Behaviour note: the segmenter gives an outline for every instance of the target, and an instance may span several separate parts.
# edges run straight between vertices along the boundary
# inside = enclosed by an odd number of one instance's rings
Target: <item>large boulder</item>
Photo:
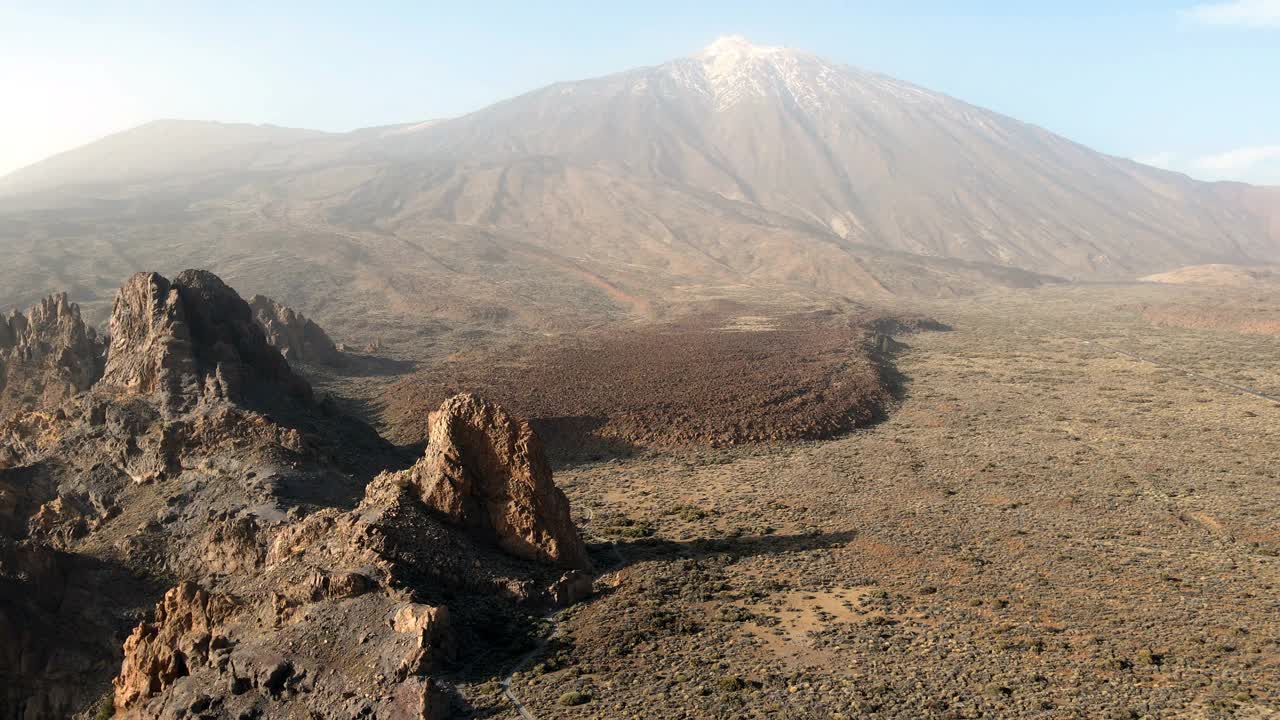
[[[65,292],[50,296],[31,308],[26,314],[16,311],[5,317],[0,315],[0,420],[26,410],[54,404],[78,392],[88,389],[102,375],[105,346],[92,328],[83,323],[79,306],[69,302]]]
[[[124,711],[142,700],[162,692],[177,680],[208,664],[211,653],[229,644],[220,627],[236,610],[236,603],[227,596],[209,593],[190,582],[184,582],[167,592],[155,609],[154,622],[139,624],[125,642],[121,672],[113,682],[115,693],[114,705],[118,711]]]
[[[124,661],[114,681],[116,710],[126,710],[144,698],[153,696],[201,666],[207,665],[211,652],[227,646],[227,640],[220,631],[220,626],[236,609],[236,603],[230,597],[207,593],[194,583],[185,582],[168,591],[156,607],[154,623],[144,623],[137,626],[124,644]]]
[[[293,373],[284,357],[267,340],[248,304],[214,274],[200,270],[186,270],[171,282],[157,273],[137,273],[118,291],[110,324],[111,339],[102,386],[130,393],[158,396],[169,411],[187,411],[204,399],[226,399],[238,403],[258,404],[282,394],[309,401],[312,393],[306,382]]]
[[[423,503],[450,522],[485,536],[507,552],[518,557],[578,569],[589,569],[590,562],[584,545],[571,518],[569,501],[553,481],[551,469],[539,439],[526,420],[513,417],[499,406],[471,394],[460,394],[446,400],[431,416],[429,441],[424,456],[411,468],[398,474],[398,480],[415,488]]]
[[[256,295],[248,301],[256,321],[263,330],[269,343],[277,349],[288,361],[331,366],[340,366],[344,359],[334,343],[320,326],[302,314],[264,295]]]

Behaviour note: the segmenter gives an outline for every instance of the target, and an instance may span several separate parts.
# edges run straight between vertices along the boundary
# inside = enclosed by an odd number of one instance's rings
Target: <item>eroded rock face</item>
[[[141,394],[182,392],[184,377],[194,382],[194,358],[183,306],[177,293],[167,279],[156,273],[136,273],[117,293],[110,322],[111,345],[102,384]]]
[[[156,608],[154,622],[140,624],[125,642],[123,663],[120,674],[113,682],[115,690],[115,706],[118,711],[126,710],[141,700],[160,693],[179,679],[208,664],[211,652],[230,646],[221,626],[235,610],[237,604],[230,597],[208,593],[193,583],[184,582],[167,592]]]
[[[311,394],[308,384],[293,373],[279,351],[272,347],[254,320],[249,305],[215,275],[203,270],[186,270],[170,281],[156,273],[137,273],[118,291],[110,323],[111,343],[101,385],[124,392],[158,396],[170,411],[188,411],[202,400],[227,399],[236,402],[254,401],[280,393],[309,401]]]
[[[69,302],[65,293],[49,296],[25,314],[15,311],[7,317],[0,316],[0,420],[26,410],[54,404],[90,387],[102,375],[105,347],[95,331],[83,322],[79,306]]]
[[[433,606],[416,603],[406,603],[396,610],[391,625],[396,632],[410,636],[413,641],[413,651],[397,669],[396,676],[403,677],[422,675],[432,670],[441,660],[451,659],[454,653],[453,638],[450,629],[448,608],[444,606]]]
[[[448,607],[406,601],[382,584],[388,577],[371,568],[374,577],[355,571],[313,572],[288,549],[255,584],[260,589],[235,597],[209,592],[188,581],[170,590],[156,607],[153,621],[138,625],[125,643],[121,673],[113,680],[116,717],[137,719],[271,717],[302,717],[337,720],[354,717],[387,717],[432,720],[449,716],[452,699],[428,676],[454,657],[455,645]],[[260,591],[261,586],[277,588],[267,594]]]
[[[300,313],[263,295],[256,295],[248,301],[256,321],[263,330],[269,343],[277,349],[288,361],[334,366],[343,364],[344,359],[334,343],[320,326]]]
[[[399,478],[415,488],[426,505],[454,524],[478,531],[517,557],[585,570],[591,563],[571,518],[569,503],[562,491],[556,486],[540,440],[526,421],[515,418],[498,406],[468,393],[448,398],[431,416],[429,442],[423,458]]]
[[[43,593],[34,574],[0,557],[0,645],[14,650],[0,653],[0,717],[65,718],[92,701],[121,666],[121,647],[129,628],[118,621],[157,602],[160,592],[151,583],[173,572],[221,591],[253,589],[271,531],[287,521],[291,504],[355,502],[362,483],[331,457],[346,448],[355,463],[384,466],[378,447],[387,447],[373,431],[311,400],[309,388],[266,341],[246,303],[214,275],[187,271],[172,281],[151,273],[136,274],[120,289],[110,323],[116,334],[108,361],[99,342],[95,366],[73,362],[97,341],[64,295],[52,298],[28,314],[5,318],[0,356],[59,371],[69,394],[48,393],[0,424],[0,539],[55,551],[73,592]],[[125,670],[123,693],[140,691],[139,673],[150,673],[162,685],[177,670],[179,659],[158,654]],[[134,639],[135,658],[145,658],[149,634]],[[351,579],[339,577],[334,592],[350,592]],[[174,653],[191,658],[180,637]],[[279,419],[288,411],[293,425]]]

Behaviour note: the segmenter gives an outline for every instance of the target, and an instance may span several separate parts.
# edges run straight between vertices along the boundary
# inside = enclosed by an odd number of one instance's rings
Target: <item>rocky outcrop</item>
[[[0,420],[33,408],[52,405],[78,392],[88,389],[102,374],[105,347],[94,330],[83,322],[79,306],[69,302],[65,292],[47,298],[24,314],[16,311],[5,317],[0,315]]]
[[[285,573],[260,576],[258,586],[276,584],[276,591],[235,597],[207,591],[188,581],[170,590],[155,608],[153,620],[138,625],[125,643],[120,673],[113,681],[115,712],[122,718],[234,717],[305,717],[337,720],[354,717],[387,717],[432,720],[449,716],[452,699],[428,676],[454,657],[455,643],[448,608],[399,599],[362,572],[313,573],[300,583],[290,573],[303,567],[290,552],[275,559],[286,564]]]
[[[424,674],[436,668],[442,660],[452,659],[454,651],[448,608],[444,606],[434,606],[411,602],[401,606],[396,610],[392,620],[392,629],[411,638],[411,652],[396,670],[396,675],[402,678]]]
[[[308,384],[293,373],[280,353],[267,342],[247,303],[215,275],[203,270],[186,270],[170,281],[156,273],[137,273],[118,291],[110,323],[111,342],[101,385],[121,391],[158,397],[169,411],[188,411],[203,400],[226,399],[236,403],[258,404],[282,394],[309,402],[311,394]]]
[[[167,592],[156,608],[154,622],[140,624],[125,642],[123,663],[120,674],[113,682],[116,709],[121,712],[170,686],[178,679],[209,663],[211,653],[229,646],[229,642],[221,630],[221,625],[235,611],[236,603],[230,597],[208,593],[191,582],[184,582]]]
[[[83,393],[0,422],[0,715],[45,720],[83,714],[111,683],[110,705],[121,718],[352,717],[443,718],[466,706],[446,681],[457,668],[503,655],[510,643],[479,630],[495,623],[519,629],[552,603],[568,604],[591,594],[587,556],[536,436],[526,423],[473,396],[454,397],[435,414],[432,446],[416,465],[404,471],[373,473],[413,461],[331,403],[317,402],[254,320],[249,306],[212,274],[188,270],[171,281],[153,273],[136,274],[119,292],[111,318],[112,341],[101,378]],[[5,322],[6,349],[17,348],[11,323]],[[187,580],[168,590],[174,576]]]
[[[255,320],[263,330],[269,343],[277,349],[288,361],[331,366],[341,366],[345,358],[334,343],[320,326],[300,313],[263,295],[255,295],[249,301]]]
[[[429,441],[424,456],[410,469],[398,474],[397,480],[414,488],[424,504],[449,522],[480,533],[516,557],[580,569],[588,568],[590,564],[584,545],[571,518],[568,499],[553,481],[551,469],[539,439],[526,420],[514,418],[499,406],[470,394],[460,394],[445,401],[431,416]]]
[[[184,310],[179,295],[166,278],[156,273],[137,273],[117,291],[110,323],[111,342],[103,385],[143,394],[182,393],[184,380],[195,383],[194,356]]]
[[[65,296],[56,296],[27,314],[5,318],[0,356],[26,363],[21,368],[55,369],[67,392],[46,392],[9,418],[0,418],[0,541],[55,553],[67,590],[43,592],[39,573],[0,559],[0,717],[66,718],[89,705],[121,667],[121,646],[132,623],[119,622],[155,605],[160,593],[150,578],[189,577],[218,592],[254,590],[268,540],[294,505],[354,504],[367,477],[390,461],[391,449],[372,430],[311,397],[310,390],[266,339],[245,302],[213,275],[189,270],[171,281],[153,273],[136,274],[119,290],[111,320],[115,342],[108,348],[98,342],[95,365],[72,363],[97,341]],[[121,676],[124,696],[164,684],[197,656],[180,636],[170,644],[162,624],[139,630],[130,648],[136,662]],[[353,580],[338,576],[332,592],[341,593]],[[25,561],[42,557],[28,552],[11,555]],[[170,656],[156,648],[175,647]]]
[[[45,547],[8,542],[0,537],[0,717],[62,717],[74,712],[80,689],[64,682],[55,687],[53,680],[65,680],[66,670],[55,665],[49,634],[62,619],[58,611],[59,600],[67,587],[67,570],[56,553]],[[63,646],[60,650],[66,656],[73,656],[78,663],[89,659],[75,652],[83,649]]]
[[[482,502],[476,510],[494,514],[480,526],[466,521],[470,514],[446,514],[425,501],[410,472],[384,473],[369,484],[359,505],[346,511],[332,506],[297,518],[294,512],[270,521],[271,512],[254,519],[231,508],[207,521],[195,544],[205,549],[197,564],[164,563],[198,575],[205,589],[187,582],[171,590],[156,607],[154,619],[139,625],[125,643],[120,675],[114,681],[116,710],[123,718],[170,718],[178,707],[194,717],[281,717],[300,711],[313,718],[392,717],[433,719],[451,716],[456,701],[439,675],[450,671],[464,639],[477,642],[467,623],[489,622],[491,609],[474,614],[468,603],[514,601],[540,608],[549,602],[571,602],[590,593],[590,578],[577,571],[531,563],[527,559],[584,567],[587,555],[569,519],[567,500],[554,486],[537,440],[527,426],[477,398],[459,398],[439,414],[443,430],[432,461],[441,482],[460,482],[460,506],[469,509],[485,495],[507,507],[499,514]],[[482,526],[493,543],[476,543],[472,531]],[[451,608],[445,599],[470,598]]]

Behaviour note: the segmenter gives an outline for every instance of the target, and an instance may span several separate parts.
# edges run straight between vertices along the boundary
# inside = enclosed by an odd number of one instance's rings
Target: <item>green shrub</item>
[[[726,692],[736,692],[746,688],[746,682],[741,678],[737,676],[725,676],[720,678],[719,683],[719,687]]]
[[[582,691],[572,690],[561,694],[558,700],[559,704],[566,706],[575,706],[584,704],[590,702],[592,698],[590,694]]]
[[[682,506],[677,509],[677,515],[682,521],[691,522],[704,519],[708,516],[708,512],[696,506]]]

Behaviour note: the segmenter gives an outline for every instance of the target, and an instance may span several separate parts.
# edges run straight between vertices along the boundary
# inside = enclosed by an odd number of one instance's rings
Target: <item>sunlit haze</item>
[[[1280,3],[1271,0],[1083,2],[1046,10],[1043,3],[991,2],[966,10],[951,2],[642,3],[606,11],[591,3],[312,3],[18,2],[0,7],[0,83],[7,93],[0,122],[0,174],[151,119],[166,118],[261,123],[335,131],[454,116],[550,83],[596,76],[692,53],[719,36],[738,32],[759,43],[792,47],[899,78],[1037,124],[1101,151],[1206,178],[1280,184],[1280,101],[1269,85],[1280,73]]]

